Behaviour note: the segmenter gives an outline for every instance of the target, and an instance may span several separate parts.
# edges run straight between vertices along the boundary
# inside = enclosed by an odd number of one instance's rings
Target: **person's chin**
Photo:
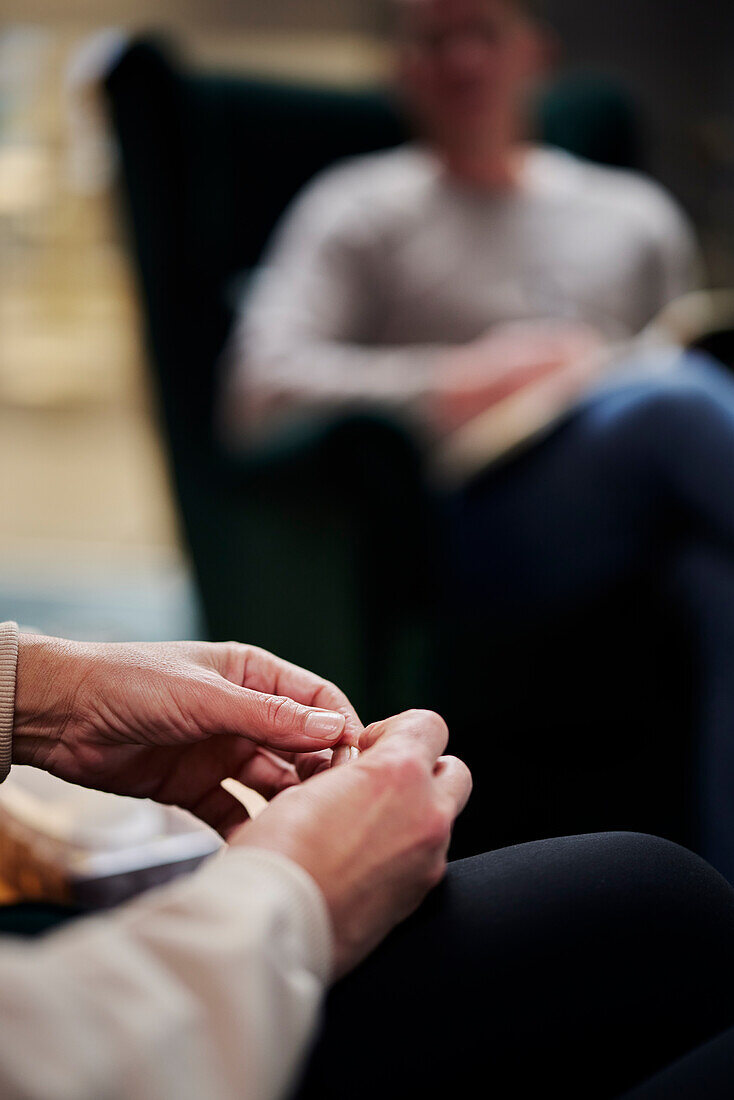
[[[457,93],[444,103],[444,116],[447,127],[469,127],[485,129],[491,125],[495,113],[492,105],[488,105],[486,98],[481,97],[474,93],[468,92],[461,94]]]
[[[472,149],[486,137],[487,132],[492,130],[492,124],[488,119],[485,111],[466,109],[456,111],[447,116],[442,129],[447,143],[453,146],[468,149]]]

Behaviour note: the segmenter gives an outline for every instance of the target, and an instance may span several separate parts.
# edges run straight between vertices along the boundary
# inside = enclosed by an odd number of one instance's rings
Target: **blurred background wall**
[[[729,283],[732,279],[734,247],[734,77],[731,57],[734,40],[734,5],[727,0],[619,0],[612,4],[590,3],[586,0],[546,0],[549,18],[564,44],[563,63],[573,67],[612,72],[624,78],[640,103],[651,172],[674,190],[695,217],[705,245],[714,280]]]
[[[124,242],[111,199],[110,161],[98,131],[91,137],[69,107],[68,66],[86,37],[108,26],[166,29],[199,62],[346,83],[379,80],[386,70],[381,7],[375,0],[121,0],[3,0],[0,18],[0,613],[61,633],[99,637],[180,636],[197,630],[196,609],[154,428],[143,367],[136,298]],[[619,0],[611,6],[579,0],[548,0],[548,18],[564,42],[563,63],[570,67],[612,72],[624,80],[640,102],[651,172],[672,187],[694,215],[706,247],[713,282],[734,284],[734,91],[729,53],[734,36],[734,6],[727,0]]]

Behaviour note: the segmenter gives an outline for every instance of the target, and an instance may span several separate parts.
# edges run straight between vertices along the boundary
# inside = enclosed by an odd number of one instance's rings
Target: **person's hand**
[[[361,757],[343,767],[320,774],[281,794],[259,816],[232,835],[231,844],[277,851],[295,861],[311,875],[324,894],[334,930],[336,977],[344,974],[366,956],[396,924],[409,915],[443,876],[453,822],[467,802],[471,789],[471,776],[466,766],[456,758],[442,755],[449,735],[444,721],[432,712],[412,711],[368,727],[360,736]]]
[[[268,798],[329,766],[334,744],[356,743],[363,728],[347,697],[331,683],[257,648],[235,643],[180,642],[145,644],[86,644],[29,634],[20,635],[13,745],[13,762],[35,765],[73,783],[185,807],[226,835],[247,816],[243,806],[220,788],[221,779],[233,777]]]
[[[576,384],[577,377],[586,364],[591,364],[602,345],[599,335],[587,325],[557,320],[514,323],[497,326],[486,335],[450,353],[444,363],[440,364],[428,414],[438,434],[444,435],[460,427],[491,406],[534,382],[555,375],[565,379],[562,385]]]

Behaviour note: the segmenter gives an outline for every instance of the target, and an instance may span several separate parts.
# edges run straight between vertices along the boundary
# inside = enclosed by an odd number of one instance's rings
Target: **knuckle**
[[[233,661],[242,655],[246,647],[233,640],[228,641],[213,643],[211,648],[213,652],[221,654],[227,660]]]
[[[248,663],[248,646],[232,640],[224,642],[211,643],[211,653],[216,656],[216,662],[225,678],[236,684],[242,684],[245,678],[244,674]]]
[[[417,754],[406,751],[392,753],[384,762],[383,767],[386,779],[392,785],[402,790],[414,787],[426,780],[426,770]]]
[[[372,723],[367,726],[361,734],[360,741],[363,747],[372,746],[379,742],[388,729],[388,720],[380,720]]]
[[[329,681],[325,681],[319,693],[320,697],[324,699],[326,706],[332,709],[337,709],[346,708],[347,711],[351,711],[351,703],[346,693],[334,683]]]
[[[448,728],[444,719],[437,713],[433,711],[424,709],[414,709],[407,712],[407,716],[424,728],[434,730],[439,733],[444,734],[448,734]]]
[[[289,698],[274,696],[270,696],[266,698],[265,707],[265,718],[268,725],[273,726],[285,726],[290,723],[294,717],[295,706]]]
[[[452,767],[458,775],[460,775],[470,788],[473,784],[473,778],[472,773],[468,766],[464,761],[457,757],[451,756],[445,758],[449,761]]]
[[[445,806],[434,805],[423,817],[422,823],[423,843],[430,849],[442,849],[446,844],[449,838],[453,819],[450,810]]]

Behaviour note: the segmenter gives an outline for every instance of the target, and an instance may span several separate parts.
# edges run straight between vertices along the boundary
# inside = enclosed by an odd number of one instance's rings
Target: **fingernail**
[[[305,725],[306,731],[309,735],[329,741],[334,741],[342,735],[345,725],[345,719],[344,715],[334,712],[323,711],[325,712],[312,712],[307,715]]]
[[[339,745],[333,750],[332,767],[339,767],[349,763],[359,757],[359,751],[356,747],[347,745]]]

